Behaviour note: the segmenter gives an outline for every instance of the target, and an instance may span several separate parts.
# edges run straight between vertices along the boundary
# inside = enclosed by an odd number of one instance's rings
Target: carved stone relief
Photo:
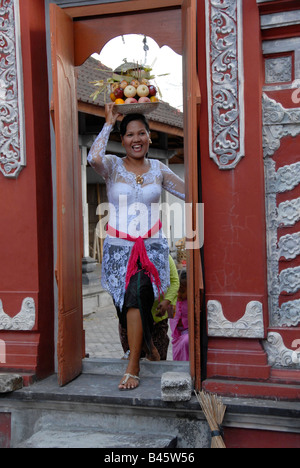
[[[271,157],[279,148],[281,143],[281,139],[286,136],[295,136],[300,134],[300,109],[285,109],[281,104],[270,98],[264,93],[263,96],[263,141],[264,157]]]
[[[208,334],[210,336],[245,338],[264,338],[263,309],[262,303],[258,301],[252,301],[247,305],[245,315],[239,320],[235,322],[231,322],[225,318],[221,303],[215,300],[209,300],[207,306],[207,312]]]
[[[0,299],[0,330],[28,331],[33,329],[36,319],[35,302],[33,298],[28,297],[23,300],[22,306],[20,312],[13,318],[6,314],[3,309],[3,305]]]
[[[265,81],[267,84],[276,83],[281,83],[288,82],[292,81],[292,56],[284,56],[280,57],[269,58],[265,59]]]
[[[296,258],[300,253],[300,232],[297,232],[297,233],[289,235],[282,236],[279,241],[278,244],[278,248],[279,258],[283,257],[288,260]]]
[[[19,0],[7,0],[0,3],[0,110],[0,170],[5,177],[16,178],[21,170],[25,163],[24,124],[24,116],[22,72],[22,66],[19,15]]]
[[[272,157],[279,148],[282,140],[285,136],[296,136],[300,134],[300,108],[285,109],[281,104],[271,99],[264,93],[263,98],[263,141],[265,172],[266,198],[267,241],[268,257],[268,280],[270,323],[270,327],[283,327],[300,326],[300,300],[288,300],[288,294],[293,294],[300,291],[300,265],[280,270],[279,265],[280,259],[293,260],[300,258],[300,232],[282,235],[278,239],[278,228],[294,226],[300,221],[300,198],[293,199],[277,204],[277,193],[288,193],[300,184],[300,162],[281,167],[276,170],[276,164]],[[285,367],[288,359],[281,357],[287,355],[280,334],[271,333],[265,347],[269,355],[270,361]],[[286,301],[280,305],[279,299],[281,293],[285,293]]]
[[[270,332],[268,336],[264,343],[264,347],[267,352],[268,356],[268,362],[270,366],[277,368],[283,367],[288,368],[300,369],[300,353],[297,353],[297,351],[292,349],[288,349],[284,344],[283,340],[280,334],[276,332]]]
[[[245,131],[244,110],[244,93],[243,84],[244,76],[242,38],[242,0],[206,0],[206,32],[208,81],[208,105],[210,156],[221,169],[233,169],[244,155],[244,135]]]

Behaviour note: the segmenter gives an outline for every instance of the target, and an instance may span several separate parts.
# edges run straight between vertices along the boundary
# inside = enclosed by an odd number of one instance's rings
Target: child
[[[170,319],[170,325],[172,332],[173,360],[182,361],[189,361],[189,345],[188,322],[188,317],[187,294],[187,282],[186,271],[182,269],[180,276],[180,286],[178,294],[178,300],[176,306],[176,313],[174,319]]]

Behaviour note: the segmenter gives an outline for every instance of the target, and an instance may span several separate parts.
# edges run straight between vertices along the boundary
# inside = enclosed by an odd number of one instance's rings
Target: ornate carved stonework
[[[0,299],[0,330],[8,330],[27,331],[32,330],[35,324],[36,317],[35,310],[35,303],[33,298],[28,297],[23,300],[22,306],[20,312],[13,318],[9,316],[4,312],[2,302]]]
[[[276,319],[277,323],[281,326],[288,326],[286,327],[296,326],[300,323],[299,322],[300,300],[293,300],[295,301],[290,301],[283,304],[278,310],[277,318]]]
[[[7,177],[15,178],[25,164],[25,160],[23,100],[22,67],[19,16],[19,0],[0,0],[0,171]]]
[[[206,30],[208,81],[208,108],[209,122],[210,156],[221,169],[233,169],[244,155],[244,95],[243,82],[244,78],[242,36],[242,0],[206,0]]]
[[[268,356],[268,363],[273,367],[280,368],[280,367],[300,369],[300,355],[294,350],[289,349],[284,345],[283,340],[280,334],[276,332],[272,332],[268,334],[268,338],[264,342],[264,347],[267,352]]]
[[[247,305],[245,315],[239,320],[235,322],[231,322],[225,318],[221,303],[215,300],[209,300],[207,306],[207,312],[208,334],[210,336],[245,338],[264,338],[263,309],[263,305],[258,301],[252,301]]]
[[[296,258],[300,253],[300,232],[297,232],[297,233],[289,235],[289,234],[281,237],[278,243],[278,248],[279,258],[283,257],[288,260]]]
[[[280,57],[269,58],[265,59],[265,82],[268,84],[274,83],[278,83],[291,82],[292,80],[292,56],[284,56]]]
[[[300,300],[289,300],[287,295],[297,293],[300,289],[300,265],[289,268],[279,269],[279,259],[290,260],[300,259],[300,232],[282,235],[278,239],[278,228],[295,226],[300,220],[300,198],[290,199],[281,203],[277,204],[277,193],[288,193],[300,184],[300,162],[282,166],[276,170],[276,163],[272,157],[279,148],[281,143],[281,139],[287,136],[296,136],[300,134],[300,108],[285,109],[281,104],[271,99],[264,93],[263,98],[263,140],[265,171],[266,199],[267,242],[268,254],[268,279],[270,322],[271,327],[298,326],[300,322]],[[279,306],[279,298],[281,293],[285,293],[285,301]]]
[[[285,226],[292,226],[297,222],[300,220],[300,198],[292,200],[291,200],[281,203],[278,208],[278,222],[279,226],[281,224]]]
[[[285,136],[297,136],[300,132],[300,109],[285,109],[281,104],[270,98],[264,93],[263,96],[263,141],[264,157],[271,156],[279,149],[281,140]]]
[[[282,271],[279,276],[280,291],[282,292],[293,293],[297,292],[300,288],[300,267],[297,267],[293,268],[288,268]]]

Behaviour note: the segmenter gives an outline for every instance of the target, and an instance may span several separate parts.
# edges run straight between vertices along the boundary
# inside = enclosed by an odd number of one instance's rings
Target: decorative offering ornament
[[[125,59],[123,64],[113,71],[108,72],[111,76],[106,80],[94,81],[92,82],[97,89],[91,96],[95,101],[101,93],[104,93],[104,101],[109,96],[110,101],[115,103],[117,112],[124,114],[138,113],[147,114],[154,111],[159,104],[159,100],[158,96],[162,99],[161,91],[154,81],[156,76],[152,74],[152,68],[148,66],[133,62],[128,63]]]

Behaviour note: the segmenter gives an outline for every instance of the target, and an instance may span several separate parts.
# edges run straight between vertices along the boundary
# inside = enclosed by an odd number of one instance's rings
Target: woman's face
[[[131,122],[127,125],[127,129],[125,134],[122,138],[123,145],[126,151],[127,157],[134,159],[140,159],[145,157],[149,150],[149,142],[150,138],[149,134],[144,125],[141,121],[136,120]]]

